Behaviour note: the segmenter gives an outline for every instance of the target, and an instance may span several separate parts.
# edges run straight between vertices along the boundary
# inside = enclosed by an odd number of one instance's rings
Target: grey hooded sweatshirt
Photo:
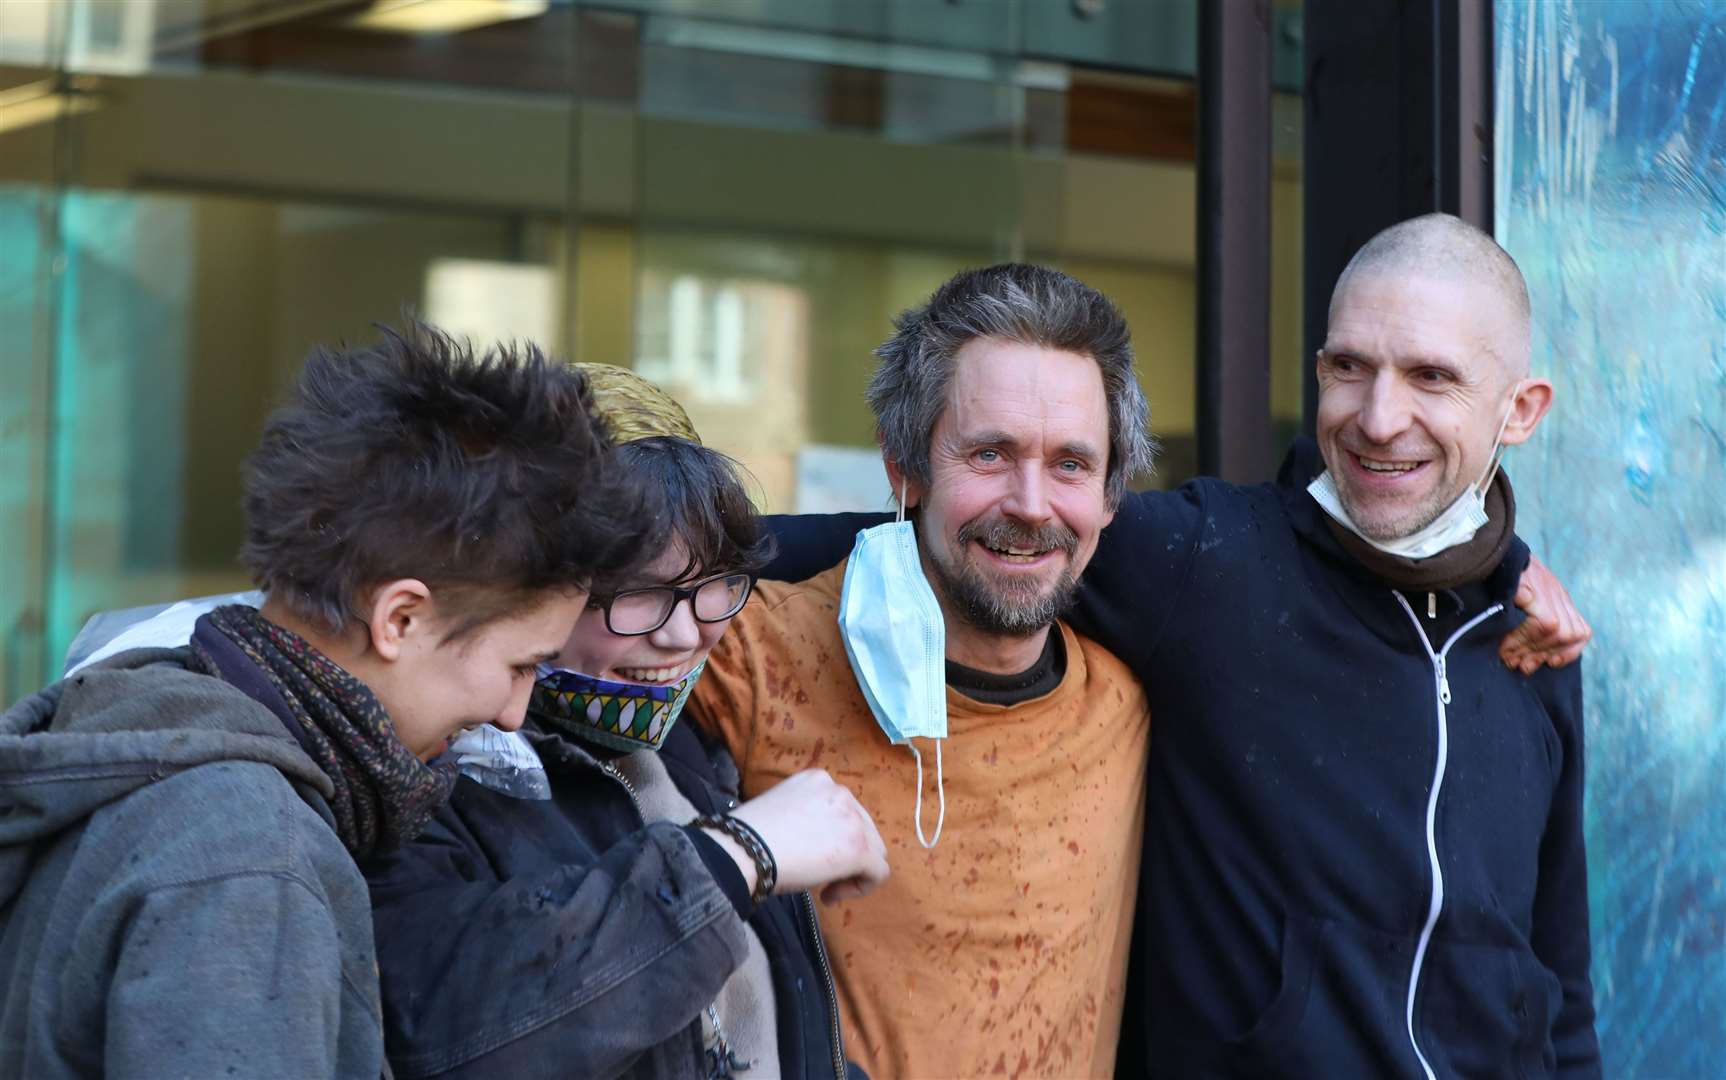
[[[367,886],[337,835],[327,804],[331,783],[274,713],[224,681],[190,670],[187,650],[140,649],[103,661],[18,703],[0,716],[0,1076],[378,1077],[384,1066],[381,1016]]]

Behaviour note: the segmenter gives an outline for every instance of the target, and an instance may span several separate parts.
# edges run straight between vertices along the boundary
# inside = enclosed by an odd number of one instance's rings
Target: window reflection
[[[238,462],[287,376],[314,342],[366,340],[409,309],[474,340],[533,339],[561,356],[631,365],[681,398],[707,441],[745,463],[767,510],[882,509],[889,499],[863,391],[892,318],[958,271],[1012,258],[1053,263],[1104,289],[1127,312],[1164,457],[1152,484],[1184,481],[1193,461],[1193,10],[1190,4],[925,4],[764,0],[746,5],[617,0],[604,6],[553,0],[130,0],[0,5],[0,235],[29,284],[0,295],[22,417],[4,430],[9,474],[0,475],[0,550],[29,553],[22,580],[0,585],[0,686],[10,699],[37,682],[90,610],[237,587]],[[1278,207],[1299,208],[1299,169],[1277,172]],[[1277,377],[1278,417],[1298,413],[1298,378]],[[1298,325],[1279,313],[1276,333],[1298,346]]]
[[[424,319],[450,333],[477,342],[508,341],[530,341],[545,347],[556,340],[559,321],[557,307],[558,282],[551,266],[482,259],[435,257],[427,265],[423,303],[419,308]]]

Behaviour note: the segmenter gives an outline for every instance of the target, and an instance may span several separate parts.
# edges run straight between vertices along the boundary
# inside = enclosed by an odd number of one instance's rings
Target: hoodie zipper
[[[1448,757],[1448,735],[1447,708],[1453,698],[1446,668],[1449,649],[1465,634],[1484,621],[1503,611],[1503,604],[1495,604],[1453,632],[1439,651],[1434,651],[1413,609],[1400,591],[1391,591],[1410,619],[1433,666],[1435,683],[1437,734],[1437,757],[1425,817],[1425,839],[1432,881],[1432,888],[1428,914],[1420,934],[1409,977],[1405,1013],[1405,1021],[1409,1040],[1427,1080],[1437,1079],[1416,1038],[1413,1023],[1416,993],[1430,940],[1443,908],[1444,880],[1435,837],[1436,809],[1445,777]]]
[[[845,1059],[836,990],[824,941],[818,921],[812,896],[808,891],[799,895],[815,945],[820,970],[824,980],[828,1000],[834,1071],[836,1080],[846,1080]]]
[[[619,783],[626,791],[641,821],[645,824],[645,816],[640,804],[638,794],[630,781],[610,761],[603,761],[598,763],[601,769]]]

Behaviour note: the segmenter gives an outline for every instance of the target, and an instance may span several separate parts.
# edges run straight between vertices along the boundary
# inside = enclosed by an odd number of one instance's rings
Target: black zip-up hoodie
[[[1242,487],[1202,478],[1172,492],[1128,495],[1086,572],[1073,625],[1119,654],[1145,683],[1154,719],[1132,995],[1123,1023],[1122,1074],[1182,1077],[1448,1077],[1598,1076],[1600,1067],[1593,1023],[1582,811],[1583,759],[1581,684],[1577,666],[1523,678],[1498,660],[1498,642],[1520,617],[1511,600],[1529,553],[1519,540],[1488,580],[1434,598],[1439,617],[1428,620],[1426,594],[1403,596],[1346,555],[1303,487],[1317,458],[1308,442],[1280,484]],[[773,520],[785,557],[768,572],[801,575],[875,515],[837,521]]]

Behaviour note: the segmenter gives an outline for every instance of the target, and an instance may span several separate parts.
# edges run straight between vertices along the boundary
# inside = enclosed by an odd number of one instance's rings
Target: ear
[[[1529,378],[1522,381],[1511,406],[1508,419],[1503,432],[1502,441],[1505,446],[1521,444],[1529,439],[1550,407],[1555,392],[1549,380]]]
[[[408,648],[421,643],[422,638],[432,632],[433,613],[430,590],[421,580],[409,578],[387,582],[374,590],[366,624],[371,648],[383,660],[392,662],[398,660]]]
[[[897,461],[888,456],[883,452],[883,463],[892,488],[892,495],[898,500],[903,492],[903,505],[907,512],[919,504],[923,493],[922,486],[910,480]]]

